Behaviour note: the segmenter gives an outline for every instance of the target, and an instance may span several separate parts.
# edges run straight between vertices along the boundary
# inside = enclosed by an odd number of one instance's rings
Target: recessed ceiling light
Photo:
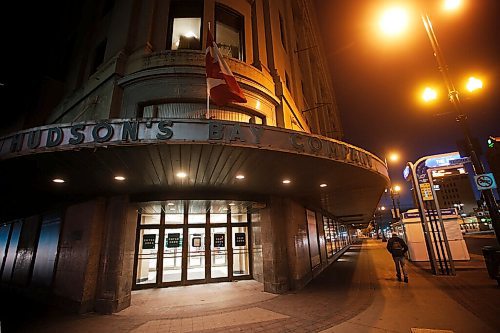
[[[243,175],[239,174],[235,176],[237,177],[235,178],[239,179],[243,179],[246,177]]]
[[[324,184],[320,184],[320,187],[327,187],[327,184],[323,183]]]
[[[179,172],[175,175],[180,178],[184,178],[188,175],[184,172]]]
[[[291,183],[291,180],[287,179],[285,179],[281,182],[284,184],[288,184]]]
[[[230,206],[234,206],[235,204],[236,203],[231,203],[233,202],[229,203]]]
[[[56,178],[52,180],[53,182],[58,183],[63,183],[66,181],[64,179]]]
[[[171,202],[170,202],[166,205],[170,206],[174,206],[175,204]]]
[[[126,178],[123,176],[115,176],[114,179],[120,181],[124,181]]]

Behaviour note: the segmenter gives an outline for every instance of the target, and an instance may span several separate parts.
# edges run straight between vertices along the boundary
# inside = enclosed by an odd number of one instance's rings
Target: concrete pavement
[[[212,332],[421,332],[426,329],[460,332],[500,332],[500,291],[495,281],[488,278],[482,257],[475,256],[471,262],[457,264],[457,277],[437,277],[430,274],[424,264],[409,264],[409,284],[396,281],[392,260],[381,240],[367,240],[361,245],[354,245],[340,258],[302,290],[284,295],[276,295],[263,292],[261,284],[255,281],[244,281],[137,291],[133,292],[131,307],[114,315],[65,315],[56,310],[51,310],[10,327],[2,332]]]

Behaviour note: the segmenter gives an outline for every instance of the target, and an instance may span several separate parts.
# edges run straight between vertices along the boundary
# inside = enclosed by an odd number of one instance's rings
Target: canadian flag
[[[206,62],[207,92],[212,100],[218,105],[221,106],[225,105],[232,101],[240,103],[246,103],[247,101],[243,94],[230,69],[219,50],[216,43],[214,41],[210,30],[208,30],[207,37]]]

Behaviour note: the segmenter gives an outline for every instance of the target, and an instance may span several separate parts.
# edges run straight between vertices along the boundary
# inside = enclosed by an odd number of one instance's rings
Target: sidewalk
[[[450,330],[454,332],[500,332],[500,288],[496,288],[496,281],[488,279],[485,267],[477,258],[469,263],[460,264],[455,277],[434,277],[421,265],[409,264],[409,284],[396,281],[392,259],[385,249],[386,244],[376,240],[365,240],[362,245],[354,245],[336,262],[315,279],[303,290],[283,295],[276,295],[263,292],[261,284],[255,281],[245,281],[171,288],[133,291],[132,306],[115,315],[65,315],[52,311],[47,315],[23,322],[25,326],[14,331],[23,332],[336,332],[421,332],[414,329]]]

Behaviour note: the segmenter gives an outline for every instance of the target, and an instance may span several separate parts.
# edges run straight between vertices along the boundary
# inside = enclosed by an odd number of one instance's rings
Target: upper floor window
[[[280,13],[279,15],[280,33],[281,41],[284,49],[286,50],[285,33],[284,21],[282,16]]]
[[[168,34],[167,46],[172,50],[188,49],[197,50],[201,50],[201,43],[200,39],[201,33],[201,26],[203,10],[203,1],[184,0],[180,1],[172,1],[170,8],[169,33]]]
[[[217,4],[215,8],[215,39],[220,50],[223,55],[244,61],[244,19],[242,15],[224,6]]]
[[[106,49],[107,39],[105,39],[99,43],[96,47],[94,51],[94,53],[91,68],[91,74],[95,73],[100,65],[103,63]]]

